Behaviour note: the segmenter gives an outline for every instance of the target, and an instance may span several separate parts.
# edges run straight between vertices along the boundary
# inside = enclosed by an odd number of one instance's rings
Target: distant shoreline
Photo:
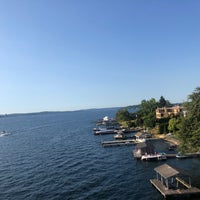
[[[4,117],[12,115],[33,115],[42,114],[57,113],[72,112],[79,112],[83,111],[96,110],[103,110],[101,109],[110,110],[116,109],[116,112],[119,108],[120,109],[124,107],[107,107],[103,108],[88,108],[82,109],[72,110],[54,111],[43,111],[29,112],[9,113],[0,114],[0,117]]]

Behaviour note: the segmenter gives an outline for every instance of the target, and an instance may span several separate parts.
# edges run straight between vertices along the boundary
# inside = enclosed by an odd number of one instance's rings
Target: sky
[[[144,99],[148,100],[152,98],[158,100],[161,96],[173,103],[186,101],[188,96],[200,85],[200,0],[169,0],[165,1],[153,0],[46,0],[0,0],[0,113],[20,113],[50,111],[63,111],[93,108],[120,107],[139,104]]]

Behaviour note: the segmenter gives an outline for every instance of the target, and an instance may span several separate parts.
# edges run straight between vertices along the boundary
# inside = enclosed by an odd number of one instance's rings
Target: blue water
[[[163,198],[151,185],[149,179],[154,178],[155,174],[153,170],[158,165],[163,164],[163,162],[143,162],[134,160],[132,154],[133,146],[103,148],[100,144],[101,140],[112,139],[112,136],[95,136],[92,131],[96,121],[106,115],[114,118],[116,109],[100,109],[96,110],[90,110],[71,112],[46,113],[22,115],[12,115],[0,118],[0,130],[7,130],[11,135],[0,137],[0,199],[44,199],[53,200],[57,199],[78,200],[86,199],[111,200],[119,200],[123,199],[130,200],[159,200]],[[171,159],[165,162],[174,165],[189,171],[192,176],[193,184],[200,186],[200,159],[191,159],[181,160]]]

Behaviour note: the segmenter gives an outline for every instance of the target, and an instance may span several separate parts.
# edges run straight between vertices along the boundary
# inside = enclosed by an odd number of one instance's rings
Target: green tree
[[[159,129],[158,133],[161,134],[169,132],[168,131],[169,118],[163,118],[159,120],[158,123],[158,131]]]
[[[158,102],[158,107],[161,107],[159,108],[164,107],[170,107],[171,105],[172,104],[168,101],[170,100],[164,100],[166,99],[162,96],[161,96]]]
[[[137,128],[137,125],[139,127],[143,125],[143,120],[141,115],[138,111],[136,114],[135,124]]]
[[[194,92],[190,95],[188,97],[188,101],[184,103],[184,108],[187,112],[187,114],[185,118],[183,116],[181,123],[180,131],[179,132],[180,144],[180,148],[182,152],[195,152],[200,151],[200,87],[197,87]]]
[[[156,100],[153,98],[149,99],[151,100],[142,100],[141,103],[141,107],[140,111],[143,115],[148,114],[152,112],[155,112],[155,110],[157,106]]]
[[[155,125],[155,113],[154,112],[150,112],[148,115],[144,116],[144,120],[143,118],[144,122],[144,126],[147,127],[153,128]]]
[[[127,121],[131,120],[131,118],[130,114],[127,109],[121,109],[117,111],[116,116],[116,120],[119,122]]]
[[[139,113],[141,114],[144,126],[147,127],[153,128],[155,125],[156,118],[155,117],[155,110],[157,106],[157,103],[155,99],[153,98],[149,99],[151,100],[142,100],[141,104],[141,108]]]
[[[165,107],[166,105],[166,101],[164,97],[162,96],[161,96],[159,101],[158,104],[159,107]]]
[[[175,118],[171,118],[169,121],[168,128],[169,131],[174,133],[176,130],[176,119]]]

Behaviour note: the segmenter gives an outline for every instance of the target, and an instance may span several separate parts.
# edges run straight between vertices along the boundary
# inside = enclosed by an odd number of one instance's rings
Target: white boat
[[[100,128],[93,128],[93,130],[94,132],[99,131],[100,131]]]
[[[136,142],[139,143],[145,143],[146,141],[146,139],[144,138],[136,138]]]
[[[190,156],[180,154],[179,152],[177,155],[176,153],[176,158],[178,159],[182,159],[187,158]]]
[[[152,154],[154,155],[150,154],[147,154],[142,156],[141,159],[142,160],[150,161],[157,160],[166,160],[167,158],[165,153],[159,153],[157,154]]]
[[[9,135],[9,133],[5,131],[0,131],[0,137],[1,137]]]
[[[127,137],[121,132],[118,132],[115,136],[114,134],[114,138],[117,139],[123,139]]]

